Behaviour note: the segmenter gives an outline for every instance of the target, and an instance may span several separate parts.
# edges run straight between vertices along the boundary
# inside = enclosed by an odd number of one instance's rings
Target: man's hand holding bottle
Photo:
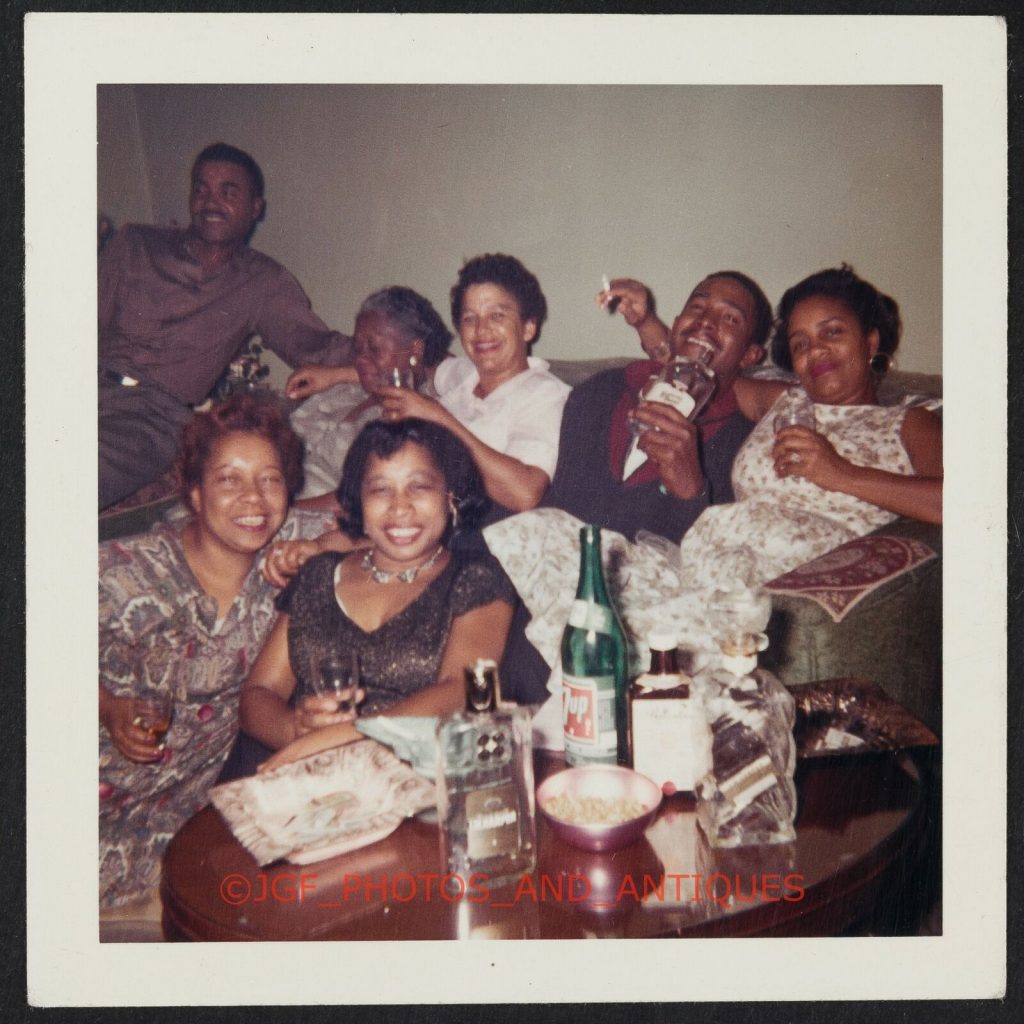
[[[698,428],[672,407],[660,402],[647,402],[637,407],[633,415],[649,428],[640,435],[637,444],[657,468],[665,490],[677,498],[685,500],[695,498],[704,488],[705,482],[699,456]]]

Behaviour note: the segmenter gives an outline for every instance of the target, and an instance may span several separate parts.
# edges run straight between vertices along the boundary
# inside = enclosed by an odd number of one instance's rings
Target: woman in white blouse
[[[536,277],[516,258],[496,253],[476,257],[464,265],[451,292],[452,320],[467,356],[441,362],[433,378],[438,400],[406,389],[385,387],[378,392],[386,418],[416,417],[437,423],[451,430],[468,447],[484,479],[488,496],[498,505],[515,513],[538,506],[556,466],[561,415],[570,388],[548,371],[546,362],[528,356],[529,346],[538,339],[546,314],[546,302]]]

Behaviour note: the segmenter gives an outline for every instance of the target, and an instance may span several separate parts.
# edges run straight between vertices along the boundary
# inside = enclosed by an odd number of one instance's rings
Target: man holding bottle
[[[638,333],[647,351],[657,351],[659,337],[668,343],[668,357],[690,353],[696,341],[712,346],[710,365],[718,382],[714,395],[694,423],[669,406],[652,402],[634,408],[638,391],[662,365],[656,361],[642,361],[594,375],[571,392],[563,414],[558,463],[541,507],[559,508],[587,522],[622,533],[632,540],[640,530],[656,533],[677,543],[707,505],[733,501],[730,479],[732,460],[754,424],[744,413],[735,386],[740,371],[760,361],[771,322],[771,307],[759,286],[751,278],[734,271],[720,271],[706,277],[693,290],[670,329],[656,319],[646,287],[635,281],[617,278],[601,296],[607,302],[619,298],[619,310]],[[630,443],[629,414],[648,428],[638,441],[648,460],[623,479],[623,469]]]
[[[564,408],[557,467],[540,507],[557,508],[590,523],[635,539],[639,531],[653,532],[676,544],[707,506],[734,500],[730,478],[732,461],[753,426],[735,387],[741,370],[760,362],[772,320],[771,307],[761,288],[750,278],[736,271],[720,271],[709,275],[695,286],[670,330],[656,318],[648,289],[638,281],[617,278],[597,297],[603,306],[615,300],[626,321],[637,330],[645,351],[661,357],[598,373],[572,391]],[[667,358],[690,353],[696,342],[708,343],[714,350],[709,362],[717,381],[716,391],[694,423],[672,407],[655,401],[636,406],[636,395]],[[550,668],[524,635],[529,615],[522,603],[516,609],[501,670],[508,696],[524,704],[545,701]],[[631,416],[646,427],[637,445],[647,456],[645,463],[623,476],[632,437],[629,422]]]

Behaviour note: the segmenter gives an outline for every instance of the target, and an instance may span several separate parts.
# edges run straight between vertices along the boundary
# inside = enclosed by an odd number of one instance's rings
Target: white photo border
[[[997,997],[1005,986],[1006,624],[1006,535],[1006,25],[993,17],[809,16],[28,14],[25,24],[27,307],[26,334],[28,933],[28,999],[35,1005],[110,1005],[433,1002],[533,1002]],[[55,732],[55,711],[87,724],[95,713],[95,351],[96,84],[211,81],[229,82],[481,82],[701,84],[939,84],[944,89],[944,341],[970,345],[946,365],[944,418],[949,479],[945,521],[944,933],[942,938],[545,943],[542,955],[531,942],[345,943],[341,957],[335,944],[101,945],[97,942],[94,733],[90,727]],[[800,35],[800,62],[779,61]]]

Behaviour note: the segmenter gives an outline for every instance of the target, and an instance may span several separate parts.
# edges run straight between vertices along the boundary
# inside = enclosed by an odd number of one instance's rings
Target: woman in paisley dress
[[[754,587],[901,516],[942,523],[942,441],[940,420],[922,405],[879,406],[875,387],[898,343],[901,327],[897,304],[845,265],[814,274],[788,290],[780,303],[772,350],[774,364],[795,373],[800,385],[761,379],[740,379],[735,389],[743,412],[758,422],[734,462],[732,477],[737,502],[707,508],[677,548],[653,536],[634,546],[616,534],[605,535],[605,548],[625,625],[639,651],[648,630],[669,620],[690,647],[700,650],[707,642],[706,600],[713,590],[738,581]],[[508,572],[534,617],[526,634],[551,665],[557,664],[558,643],[572,598],[571,584],[578,570],[578,521],[557,510],[540,510],[486,528],[487,543]],[[776,431],[776,421],[799,410],[813,412],[813,425],[788,425]]]
[[[238,730],[238,700],[243,679],[275,620],[274,591],[256,567],[262,550],[273,536],[314,536],[325,527],[323,515],[288,516],[289,499],[301,484],[301,445],[276,402],[240,393],[195,416],[184,428],[178,465],[184,502],[192,514],[183,527],[160,523],[150,533],[99,545],[99,809],[101,910],[153,903],[164,847],[180,826],[207,801],[207,791],[222,769]],[[173,718],[162,744],[134,723],[130,700],[138,678],[145,677],[174,691]]]
[[[488,505],[483,479],[468,449],[454,434],[437,424],[411,418],[395,421],[378,420],[365,427],[348,452],[338,493],[342,530],[361,547],[347,554],[330,550],[308,560],[280,597],[282,613],[246,681],[241,703],[242,729],[276,753],[262,766],[264,770],[361,737],[348,714],[340,712],[338,700],[312,694],[311,664],[328,654],[359,657],[364,712],[403,715],[434,715],[464,706],[463,668],[481,658],[499,660],[504,650],[515,594],[496,561],[486,550],[460,552],[452,542],[458,531],[478,524]]]

